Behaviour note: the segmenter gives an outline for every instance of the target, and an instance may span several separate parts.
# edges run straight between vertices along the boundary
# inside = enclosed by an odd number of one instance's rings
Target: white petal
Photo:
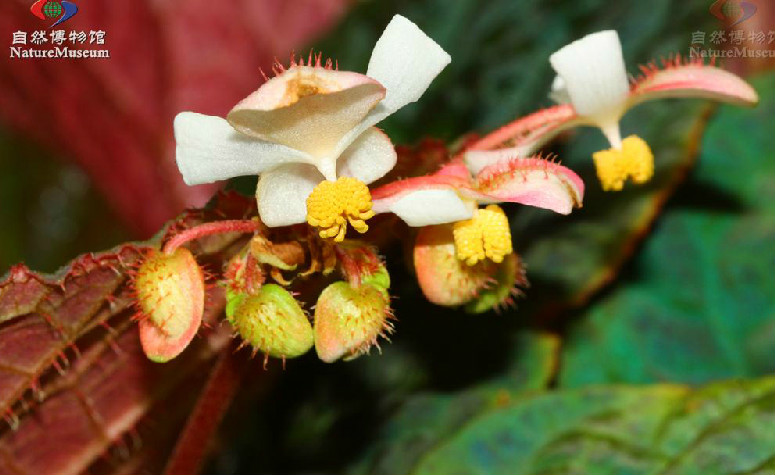
[[[259,214],[263,223],[270,227],[284,226],[306,222],[307,211],[306,200],[316,185],[322,181],[323,177],[314,166],[303,164],[291,164],[282,166],[264,173],[260,177],[256,192],[256,196]]]
[[[563,104],[570,103],[571,101],[565,82],[561,76],[557,75],[554,79],[551,87],[551,91],[549,95],[552,100],[559,104]]]
[[[386,88],[386,97],[367,115],[363,121],[344,137],[338,148],[340,151],[346,148],[364,131],[379,122],[407,104],[417,101],[433,80],[451,60],[450,56],[433,40],[429,37],[413,23],[404,17],[395,15],[374,47],[366,75],[377,80]]]
[[[346,149],[337,161],[337,175],[353,177],[358,179],[367,184],[375,181],[385,175],[396,165],[397,155],[392,143],[385,133],[376,128],[372,127],[360,135],[357,140]]]
[[[552,66],[562,79],[571,101],[578,114],[597,120],[609,121],[611,116],[618,120],[624,111],[629,91],[629,84],[625,67],[620,40],[616,31],[608,30],[588,35],[567,45],[551,55],[550,60]]]
[[[205,115],[189,112],[184,112],[177,115],[174,121],[174,128],[176,143],[176,160],[185,182],[189,185],[209,183],[238,176],[259,174],[267,169],[286,163],[309,162],[312,158],[300,152],[281,145],[273,144],[250,138],[234,130],[227,121],[219,117]]]
[[[427,189],[410,192],[391,204],[388,210],[398,216],[410,226],[417,227],[454,222],[471,218],[476,207],[476,202],[462,199],[453,189]]]
[[[386,97],[380,104],[381,111],[373,111],[371,115],[381,116],[378,121],[406,105],[419,99],[433,80],[452,59],[434,40],[429,37],[416,25],[404,17],[396,14],[388,25],[374,47],[366,74],[381,83],[387,90]]]
[[[321,67],[295,66],[269,81],[234,107],[226,118],[239,131],[259,139],[288,146],[317,157],[330,156],[342,137],[355,127],[385,96],[385,89],[375,80],[363,75],[350,72],[330,70]]]

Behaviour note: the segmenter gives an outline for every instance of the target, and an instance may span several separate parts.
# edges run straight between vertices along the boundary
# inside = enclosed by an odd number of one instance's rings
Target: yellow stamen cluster
[[[345,237],[348,221],[359,233],[364,233],[369,229],[365,221],[373,216],[371,196],[367,186],[362,182],[352,177],[341,177],[334,182],[326,180],[317,185],[307,199],[307,222],[312,226],[320,228],[319,234],[321,238],[326,239],[332,238],[340,243]]]
[[[654,172],[654,157],[647,143],[639,137],[632,135],[623,140],[621,149],[610,149],[597,152],[592,155],[596,168],[598,177],[605,191],[621,191],[625,182],[629,177],[634,183],[643,184],[650,180]]]
[[[496,263],[502,262],[505,257],[513,252],[509,223],[505,214],[499,206],[492,204],[483,209],[478,209],[472,219],[454,223],[453,234],[456,253],[458,259],[465,261],[467,265],[472,266],[486,257]]]

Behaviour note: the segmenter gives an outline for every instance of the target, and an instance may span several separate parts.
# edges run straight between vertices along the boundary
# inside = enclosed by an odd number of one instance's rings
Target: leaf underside
[[[126,473],[162,467],[218,355],[222,353],[231,339],[230,328],[218,324],[224,303],[222,293],[217,287],[208,290],[205,320],[208,324],[185,352],[170,363],[156,364],[147,359],[140,346],[129,276],[145,250],[158,245],[158,239],[143,243],[131,243],[107,252],[81,256],[56,274],[48,276],[37,275],[19,265],[0,281],[0,405],[7,423],[0,430],[0,473],[74,474],[92,470],[96,473]],[[219,196],[210,209],[185,213],[174,225],[186,227],[217,218],[241,218],[254,212],[254,200],[230,194]],[[218,266],[235,252],[234,237],[201,240],[192,250],[205,265]]]

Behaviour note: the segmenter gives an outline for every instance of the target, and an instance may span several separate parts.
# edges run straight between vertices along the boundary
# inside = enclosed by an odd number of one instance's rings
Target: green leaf
[[[411,468],[451,432],[458,430],[473,417],[482,412],[508,403],[512,395],[520,391],[538,391],[547,386],[557,364],[558,338],[549,335],[531,334],[520,334],[515,344],[515,364],[498,377],[472,390],[458,394],[440,395],[429,394],[412,397],[392,420],[386,431],[386,437],[390,439],[391,452],[384,453],[380,444],[373,446],[371,452],[363,461],[358,471],[366,473],[409,473]]]
[[[754,111],[723,106],[709,125],[702,144],[703,153],[692,181],[683,188],[635,263],[637,274],[627,285],[619,287],[581,315],[579,325],[573,329],[563,359],[561,384],[568,386],[605,382],[638,382],[671,381],[700,382],[731,377],[749,377],[770,373],[775,367],[775,287],[772,276],[775,259],[775,163],[771,155],[775,147],[775,136],[764,126],[775,114],[775,89],[772,74],[754,82],[763,102]]]
[[[399,473],[430,475],[510,474],[514,475],[563,474],[602,474],[623,475],[650,474],[713,475],[766,473],[775,466],[775,377],[760,380],[717,383],[695,390],[679,385],[657,385],[640,387],[603,386],[515,395],[510,401],[505,390],[491,389],[488,394],[494,403],[480,405],[472,411],[469,403],[472,392],[453,398],[438,396],[424,401],[422,415],[432,418],[435,413],[455,414],[459,419],[455,425],[441,428],[422,424],[429,419],[417,417],[416,402],[409,403],[386,429],[369,467],[362,465],[356,473],[384,474]],[[406,440],[410,433],[418,434],[415,439],[435,437],[434,444],[408,466],[402,458],[414,448]]]

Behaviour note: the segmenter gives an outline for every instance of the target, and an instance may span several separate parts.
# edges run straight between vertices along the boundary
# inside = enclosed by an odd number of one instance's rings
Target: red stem
[[[224,221],[218,221],[202,224],[183,231],[173,236],[164,246],[163,251],[167,254],[173,253],[177,248],[190,241],[211,235],[232,232],[251,233],[260,229],[260,223],[255,220],[226,220]]]
[[[203,467],[203,463],[207,455],[210,442],[238,389],[248,361],[243,354],[235,354],[232,344],[222,352],[211,373],[208,380],[179,438],[163,472],[164,475],[196,475],[200,473]]]

